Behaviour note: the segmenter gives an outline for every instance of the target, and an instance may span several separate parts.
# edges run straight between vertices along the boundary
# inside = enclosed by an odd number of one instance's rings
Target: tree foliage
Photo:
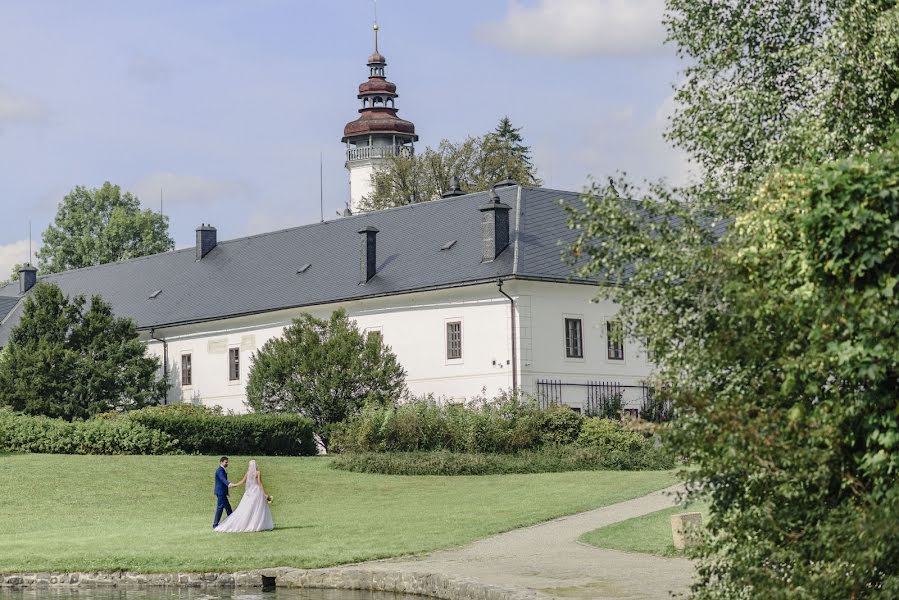
[[[666,440],[696,467],[687,473],[691,495],[709,495],[712,515],[707,543],[698,550],[699,578],[693,590],[694,598],[899,598],[899,406],[896,279],[899,275],[899,163],[894,136],[899,98],[899,9],[889,1],[720,2],[713,0],[668,0],[668,33],[689,65],[668,137],[687,151],[704,171],[701,183],[682,190],[655,183],[637,187],[622,178],[591,186],[580,205],[571,207],[571,226],[579,231],[568,256],[581,275],[599,276],[614,284],[600,292],[618,302],[629,334],[645,341],[657,365],[656,381],[674,400],[678,417],[668,428]]]
[[[342,309],[334,312],[328,320],[317,319],[305,313],[285,329],[283,336],[270,340],[255,354],[247,386],[248,405],[256,412],[296,412],[311,419],[323,444],[328,447],[329,427],[357,413],[367,404],[385,404],[397,400],[405,390],[405,372],[390,348],[384,345],[380,335],[363,335]]]
[[[413,156],[399,155],[390,159],[372,175],[372,193],[363,199],[362,205],[365,210],[376,210],[437,199],[450,188],[452,178],[458,176],[462,190],[469,192],[483,191],[499,181],[510,178],[524,185],[540,185],[530,154],[530,147],[524,145],[520,128],[515,128],[505,116],[494,131],[479,137],[469,137],[459,144],[443,139],[435,150],[429,147],[422,152]]]
[[[127,191],[123,194],[118,186],[105,182],[101,188],[91,189],[79,186],[66,195],[60,204],[54,221],[43,234],[43,245],[37,254],[42,273],[52,273],[101,264],[168,251],[174,249],[174,242],[168,234],[168,217],[149,210],[141,210],[139,199]]]
[[[93,296],[89,305],[84,296],[66,297],[56,284],[41,283],[35,286],[24,302],[21,321],[12,331],[0,365],[0,404],[26,413],[67,419],[86,418],[102,412],[126,410],[155,404],[164,397],[168,384],[158,377],[159,360],[146,355],[146,346],[139,340],[133,320],[114,317],[109,305],[99,296]]]
[[[720,190],[725,197],[734,195],[735,188],[742,187],[744,196],[776,166],[796,166],[805,161],[827,161],[856,152],[870,151],[884,142],[897,124],[899,101],[896,84],[899,75],[899,21],[894,0],[805,0],[726,2],[715,0],[667,0],[666,21],[669,37],[688,66],[675,97],[679,107],[672,120],[668,138],[688,152],[707,174],[705,185]]]

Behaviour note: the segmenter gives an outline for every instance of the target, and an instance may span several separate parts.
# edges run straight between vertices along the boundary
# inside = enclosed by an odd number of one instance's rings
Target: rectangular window
[[[380,343],[383,339],[381,330],[377,329],[370,329],[366,331],[366,341],[370,341],[374,342],[376,339]]]
[[[575,318],[565,318],[565,336],[566,358],[583,358],[582,320]]]
[[[229,381],[240,381],[240,348],[229,348]]]
[[[462,348],[461,325],[460,321],[446,323],[446,355],[448,360],[457,359],[462,359]]]
[[[607,321],[607,334],[608,356],[608,360],[624,360],[624,334],[622,324],[618,321]]]
[[[192,354],[182,354],[181,359],[181,382],[182,386],[192,386]]]

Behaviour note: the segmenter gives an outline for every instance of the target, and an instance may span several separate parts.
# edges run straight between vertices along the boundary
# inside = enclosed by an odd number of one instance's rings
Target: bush
[[[541,427],[541,443],[546,444],[565,445],[575,443],[580,435],[584,420],[582,416],[566,406],[560,405],[555,405],[543,411]]]
[[[543,413],[533,405],[505,393],[493,401],[478,399],[466,405],[436,403],[432,398],[418,398],[398,406],[384,407],[367,407],[358,415],[332,429],[332,448],[340,451],[367,452],[399,451],[406,452],[444,450],[456,452],[481,452],[508,453],[538,447],[542,442]]]
[[[613,452],[636,453],[651,447],[653,443],[638,432],[627,430],[622,421],[593,417],[584,420],[582,431],[577,440],[577,445],[583,448],[595,448],[604,452]]]
[[[0,451],[63,454],[179,454],[178,440],[164,432],[146,427],[138,423],[123,419],[114,420],[104,419],[71,422],[47,417],[25,415],[5,409],[0,409]]]
[[[224,415],[219,411],[204,407],[184,404],[147,408],[120,414],[112,418],[129,421],[147,428],[165,433],[177,440],[180,451],[191,454],[229,454],[279,456],[315,455],[317,451],[313,436],[312,420],[295,414],[262,414]]]
[[[397,475],[437,475],[448,476],[471,475],[514,474],[594,470],[663,470],[673,468],[675,462],[666,454],[647,446],[636,452],[627,452],[619,450],[604,451],[594,447],[548,446],[537,450],[529,450],[511,454],[452,452],[445,450],[426,452],[364,452],[339,455],[332,464],[334,468],[354,472]]]

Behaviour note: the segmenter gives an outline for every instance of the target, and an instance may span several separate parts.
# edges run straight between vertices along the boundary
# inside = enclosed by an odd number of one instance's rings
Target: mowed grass
[[[248,534],[222,534],[211,531],[215,502],[212,490],[217,457],[195,456],[80,456],[0,454],[0,572],[120,570],[147,572],[186,571],[226,571],[277,566],[316,567],[408,554],[461,545],[489,535],[644,495],[676,482],[675,472],[589,472],[459,477],[408,477],[350,473],[329,468],[330,458],[257,457],[266,489],[273,497],[274,531]],[[238,481],[246,469],[249,457],[231,457],[229,479]],[[243,488],[234,488],[231,495],[232,506],[237,507]]]
[[[676,549],[673,545],[670,518],[672,514],[687,512],[702,512],[703,525],[709,520],[708,506],[700,501],[685,507],[681,506],[655,512],[600,528],[583,535],[580,540],[596,547],[664,556],[684,556],[684,552]]]

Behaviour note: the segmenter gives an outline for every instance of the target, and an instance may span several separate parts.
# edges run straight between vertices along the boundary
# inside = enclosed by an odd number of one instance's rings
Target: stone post
[[[694,546],[698,543],[702,527],[702,514],[699,512],[686,512],[672,515],[670,520],[674,547],[679,550],[683,550]]]

